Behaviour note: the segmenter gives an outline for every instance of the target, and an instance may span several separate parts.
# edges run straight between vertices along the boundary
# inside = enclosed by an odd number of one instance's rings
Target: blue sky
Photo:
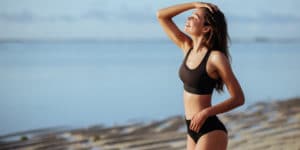
[[[113,1],[93,0],[75,1],[77,0],[0,0],[0,39],[70,39],[77,38],[100,39],[145,39],[166,38],[166,36],[160,27],[154,15],[158,9],[179,3],[190,2],[185,0],[161,0],[157,1],[145,0],[117,0]],[[288,0],[284,1],[274,0],[255,0],[251,1],[231,0],[212,0],[206,2],[212,2],[218,5],[220,9],[224,12],[228,21],[229,31],[231,38],[247,38],[260,37],[283,38],[300,38],[300,12],[299,8],[300,4],[300,0]],[[192,11],[187,11],[174,19],[180,28],[183,29],[185,19]]]

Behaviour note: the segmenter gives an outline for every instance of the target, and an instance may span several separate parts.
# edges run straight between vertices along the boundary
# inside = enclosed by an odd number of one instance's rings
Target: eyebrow
[[[191,15],[195,15],[198,19],[200,19],[200,15],[199,17],[198,15],[194,13]]]

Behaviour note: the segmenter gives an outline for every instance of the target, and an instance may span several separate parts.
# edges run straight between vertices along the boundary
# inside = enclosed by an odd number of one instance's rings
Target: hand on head
[[[215,5],[211,3],[201,2],[195,2],[195,7],[198,8],[204,8],[202,7],[207,8],[211,11],[209,12],[213,12],[212,13],[219,11],[218,7]]]

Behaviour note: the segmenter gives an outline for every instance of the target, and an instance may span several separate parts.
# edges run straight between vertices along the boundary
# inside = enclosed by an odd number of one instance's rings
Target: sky
[[[0,0],[0,40],[11,39],[112,39],[161,39],[167,37],[159,25],[155,15],[158,9],[181,3],[190,2],[186,0],[160,0],[156,1],[152,0],[115,0],[113,1],[95,0],[8,0]],[[250,1],[232,0],[211,0],[205,2],[211,2],[216,4],[224,13],[227,19],[229,33],[232,38],[254,38],[258,37],[275,38],[300,38],[300,0],[287,0],[283,1],[275,0],[254,0]],[[182,13],[173,19],[180,29],[183,29],[186,18],[193,10]]]

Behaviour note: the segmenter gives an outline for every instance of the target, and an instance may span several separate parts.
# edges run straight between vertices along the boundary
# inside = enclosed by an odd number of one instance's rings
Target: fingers
[[[190,125],[190,129],[194,131],[195,132],[199,132],[200,128],[200,126],[198,124],[194,123]]]
[[[208,8],[210,11],[211,12],[213,13],[219,11],[219,7],[218,9],[217,5],[210,3],[206,3],[202,2],[204,5],[204,7]]]
[[[207,5],[209,5],[214,11],[218,11],[219,10],[217,6],[217,5],[211,3],[207,3]]]
[[[214,10],[214,12],[215,12],[219,11],[219,7],[218,9],[217,5],[211,4],[211,5]]]
[[[199,124],[196,120],[196,114],[194,114],[191,119],[190,128],[192,130],[196,132],[198,132],[198,130],[197,130],[199,127],[198,128]]]
[[[199,132],[200,128],[200,124],[192,120],[190,124],[189,128],[195,132]]]
[[[198,124],[195,129],[195,132],[199,132],[200,128],[200,126]]]
[[[193,131],[197,131],[195,129],[196,127],[196,123],[195,125],[194,121],[191,121],[190,126],[189,128]]]
[[[194,119],[193,119],[195,115],[193,115],[191,119],[190,125],[189,128],[194,131],[195,126]]]
[[[218,7],[216,5],[212,4],[208,3],[210,4],[207,4],[209,8],[209,10],[213,13],[217,12],[218,11],[219,11]]]
[[[209,5],[211,4],[206,3],[205,2],[204,7],[209,9],[209,11],[213,13],[214,11],[214,9]]]

